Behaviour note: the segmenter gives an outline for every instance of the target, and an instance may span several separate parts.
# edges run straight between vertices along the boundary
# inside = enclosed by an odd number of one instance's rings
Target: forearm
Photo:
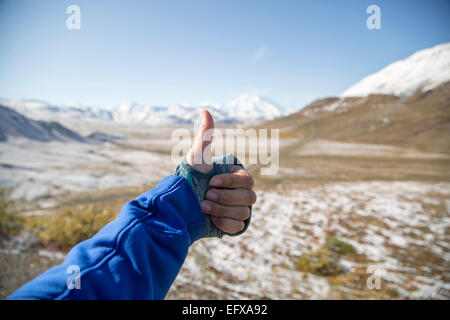
[[[125,204],[118,218],[106,226],[94,237],[79,244],[70,251],[63,264],[51,269],[25,285],[10,296],[9,299],[163,299],[179,271],[185,259],[189,246],[203,234],[204,226],[204,218],[197,199],[190,186],[184,178],[171,176],[163,179],[157,187],[143,194],[138,199]],[[70,265],[80,269],[80,288],[67,286],[67,280],[72,276],[68,272]]]

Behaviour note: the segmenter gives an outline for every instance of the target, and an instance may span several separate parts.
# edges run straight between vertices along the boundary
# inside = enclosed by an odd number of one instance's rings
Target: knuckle
[[[223,198],[223,194],[221,189],[212,188],[207,191],[206,195],[209,199],[210,201],[215,202],[221,202]],[[212,194],[214,194],[218,197],[212,197]]]
[[[215,193],[217,194],[217,198],[216,202],[221,203],[226,203],[227,201],[228,196],[227,195],[224,191],[225,190],[215,189]]]
[[[212,207],[209,202],[208,200],[203,200],[200,204],[201,207],[203,212],[206,212],[204,211],[208,212],[209,210],[208,211],[208,206]]]
[[[209,200],[204,200],[203,202],[207,205],[208,205],[210,209],[209,208],[208,213],[214,213],[216,210],[216,206],[214,202]]]
[[[221,229],[223,228],[222,226],[223,222],[221,218],[214,216],[210,216],[210,218],[213,224],[219,228]]]

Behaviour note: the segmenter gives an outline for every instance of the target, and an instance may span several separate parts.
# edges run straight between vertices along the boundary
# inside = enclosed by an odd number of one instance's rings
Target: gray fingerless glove
[[[219,174],[230,173],[230,165],[232,164],[240,166],[244,168],[238,159],[231,154],[226,154],[228,155],[213,158],[213,169],[210,171],[205,173],[197,170],[192,167],[187,163],[185,157],[183,160],[176,168],[175,175],[185,177],[192,187],[200,203],[203,201],[206,193],[209,188],[209,182],[212,177]],[[216,227],[210,220],[210,216],[206,214],[204,215],[205,221],[205,229],[202,238],[211,237],[217,237],[221,238],[224,234],[231,236],[237,236],[246,231],[250,223],[251,215],[251,206],[250,208],[250,217],[244,221],[245,224],[244,229],[236,233],[231,234],[223,231]]]

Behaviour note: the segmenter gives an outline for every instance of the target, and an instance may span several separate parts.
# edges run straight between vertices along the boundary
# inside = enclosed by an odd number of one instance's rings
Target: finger
[[[249,206],[253,205],[256,201],[256,195],[253,190],[239,189],[219,189],[213,188],[208,190],[205,197],[208,200],[210,200],[220,204],[231,206]]]
[[[210,113],[206,110],[201,110],[201,123],[192,145],[186,156],[186,159],[189,165],[200,171],[205,172],[209,172],[212,168],[211,145],[214,128],[214,121]]]
[[[204,151],[211,144],[213,136],[213,131],[215,124],[214,125],[214,120],[210,112],[205,109],[201,109],[201,122],[197,135],[194,139],[194,143],[198,144],[201,146],[201,150]],[[208,153],[208,156],[211,157],[211,153]],[[205,156],[205,152],[203,152],[204,154]]]
[[[244,222],[228,218],[221,218],[213,216],[210,216],[211,222],[217,227],[221,230],[228,233],[235,233],[243,230],[245,226]]]
[[[225,206],[208,200],[204,200],[201,204],[202,210],[205,213],[213,216],[220,217],[229,218],[237,220],[243,221],[247,220],[250,216],[250,210],[248,206]]]
[[[212,186],[226,188],[241,188],[251,190],[254,184],[253,178],[251,176],[246,170],[236,165],[233,169],[232,173],[221,174],[215,176],[211,179],[210,184]]]

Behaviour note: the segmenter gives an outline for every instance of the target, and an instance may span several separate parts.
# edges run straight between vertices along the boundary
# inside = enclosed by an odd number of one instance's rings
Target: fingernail
[[[202,203],[202,207],[203,211],[208,212],[212,211],[210,210],[212,209],[210,204],[206,203]]]
[[[217,200],[218,198],[218,194],[216,192],[212,191],[211,191],[209,192],[208,192],[206,196],[207,198],[208,199],[213,200]]]
[[[219,186],[222,185],[223,182],[222,179],[215,177],[213,179],[212,177],[210,184],[215,186]]]

